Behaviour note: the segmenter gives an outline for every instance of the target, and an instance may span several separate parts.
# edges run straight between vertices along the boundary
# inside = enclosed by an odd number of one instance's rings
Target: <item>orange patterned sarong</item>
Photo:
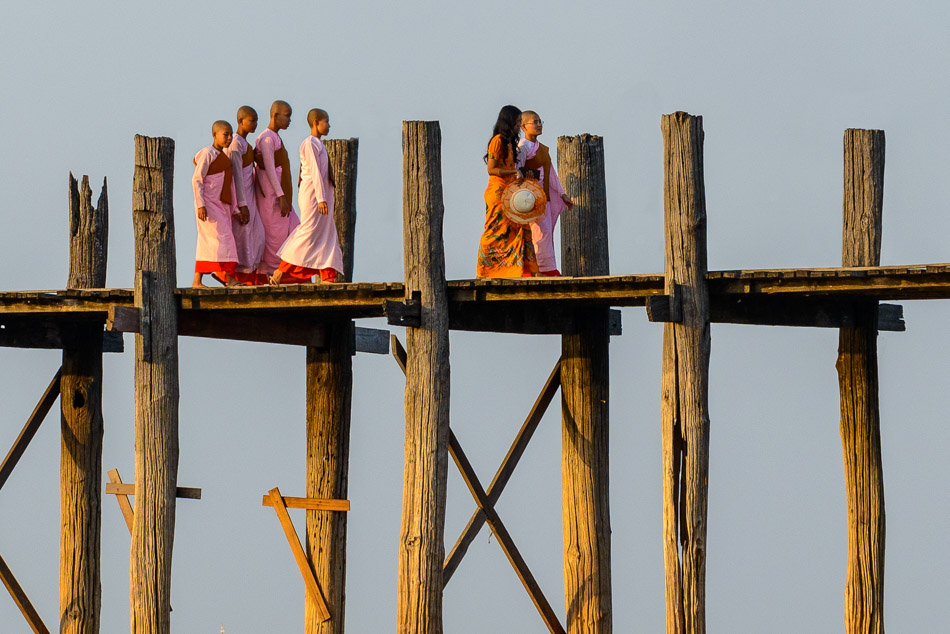
[[[476,270],[477,277],[527,277],[537,273],[538,269],[530,225],[520,225],[511,221],[504,215],[502,207],[502,195],[506,186],[515,180],[515,175],[505,177],[489,176],[489,182],[484,194],[486,205],[485,228],[480,240]],[[496,135],[490,142],[488,150],[489,158],[497,159],[501,154],[502,144],[500,135]],[[515,168],[515,157],[510,154],[500,167],[510,169]]]

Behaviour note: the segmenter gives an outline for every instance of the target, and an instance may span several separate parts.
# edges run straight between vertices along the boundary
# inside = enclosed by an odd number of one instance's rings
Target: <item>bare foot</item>
[[[208,286],[199,281],[200,282],[194,282],[192,286],[192,288],[208,288]]]
[[[239,286],[241,284],[236,278],[229,276],[228,275],[226,286],[229,287]]]
[[[284,272],[278,269],[270,276],[269,281],[270,286],[279,286]]]

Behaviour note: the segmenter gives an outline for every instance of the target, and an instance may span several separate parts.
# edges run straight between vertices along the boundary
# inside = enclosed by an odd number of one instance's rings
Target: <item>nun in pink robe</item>
[[[546,206],[544,215],[531,225],[532,234],[539,270],[542,275],[560,275],[557,265],[554,241],[554,234],[557,221],[560,215],[567,207],[562,197],[565,193],[553,165],[547,175],[544,168],[540,169],[539,180],[542,187],[551,194]],[[540,141],[523,138],[519,142],[517,163],[519,168],[523,167],[525,162],[535,157],[540,146]],[[546,179],[550,179],[550,183],[546,183]]]
[[[300,145],[300,162],[301,166],[298,204],[301,211],[301,224],[297,226],[278,251],[280,259],[280,270],[285,272],[282,283],[292,283],[319,273],[322,281],[333,281],[342,275],[343,267],[342,254],[334,218],[334,189],[331,179],[328,155],[323,143],[317,136],[310,136]],[[328,214],[320,214],[318,207],[319,203],[327,203]]]
[[[259,279],[257,269],[262,258],[265,242],[264,228],[258,210],[256,200],[256,185],[254,155],[254,149],[241,134],[234,134],[231,144],[224,152],[230,157],[238,207],[246,206],[249,213],[249,221],[242,225],[236,215],[232,221],[232,231],[237,252],[238,262],[235,276],[243,283],[266,283],[266,279]]]
[[[278,198],[282,195],[286,196],[288,203],[292,203],[292,183],[288,155],[280,136],[267,127],[256,139],[255,159],[258,168],[257,173],[258,192],[256,200],[265,235],[265,245],[258,272],[269,275],[275,271],[279,265],[280,261],[277,251],[300,221],[292,206],[288,216],[281,216]]]
[[[238,261],[237,253],[231,227],[232,215],[238,211],[233,202],[236,198],[231,169],[230,159],[211,145],[199,151],[194,159],[195,169],[192,180],[195,202],[197,229],[196,264],[195,270],[199,273],[227,273],[233,275]],[[207,219],[203,221],[197,217],[197,212],[200,207],[204,207],[207,213]]]

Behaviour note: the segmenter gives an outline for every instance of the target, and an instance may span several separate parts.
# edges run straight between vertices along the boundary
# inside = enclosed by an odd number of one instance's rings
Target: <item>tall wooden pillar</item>
[[[60,601],[60,632],[64,634],[99,634],[101,592],[100,569],[101,501],[101,461],[103,437],[102,394],[102,322],[74,326],[68,349],[64,349],[60,383],[61,397],[61,474]],[[97,207],[92,205],[92,193],[88,177],[83,176],[81,189],[75,178],[69,174],[70,256],[68,288],[104,288],[106,277],[108,230],[108,207],[107,184],[104,180]]]
[[[444,558],[444,528],[449,432],[449,335],[442,226],[444,213],[441,172],[441,133],[438,121],[404,121],[403,126],[403,200],[405,288],[407,296],[419,291],[421,302],[421,326],[407,328],[407,361],[405,399],[406,431],[403,501],[398,563],[397,633],[402,634],[438,634],[442,632],[442,566]]]
[[[854,306],[854,327],[840,329],[837,368],[839,378],[841,429],[846,487],[848,530],[848,562],[845,595],[845,623],[848,634],[884,633],[884,583],[885,515],[878,393],[879,387],[877,361],[877,301],[864,301]],[[844,184],[842,265],[846,267],[876,266],[880,264],[883,202],[885,131],[849,129],[844,134]]]
[[[152,138],[136,135],[132,209],[135,241],[135,305],[141,313],[140,333],[135,335],[135,509],[132,534],[130,566],[131,633],[136,634],[168,634],[170,630],[170,595],[179,448],[178,423],[179,389],[178,353],[178,316],[175,298],[176,271],[173,205],[174,141],[168,138]]]
[[[607,307],[580,310],[577,316],[577,333],[562,336],[561,384],[562,402],[562,497],[567,631],[571,634],[606,634],[612,631],[609,488],[609,336]],[[566,276],[609,275],[608,240],[603,138],[586,135],[558,138],[558,172],[568,194],[576,204],[575,209],[561,217],[562,269]]]
[[[666,613],[667,633],[705,633],[705,577],[709,428],[708,401],[708,376],[710,345],[709,295],[705,280],[707,270],[705,193],[704,189],[702,117],[677,112],[662,117],[661,125],[664,143],[664,183],[665,293],[682,300],[681,322],[664,324],[662,371],[662,455],[664,502],[664,553],[666,573]]]
[[[347,499],[352,383],[353,321],[346,320],[331,324],[329,332],[329,346],[324,349],[307,347],[307,497],[327,499]],[[307,510],[306,548],[331,615],[329,620],[321,621],[310,594],[306,593],[305,630],[308,634],[342,634],[344,630],[347,513]],[[356,208],[356,191],[358,139],[325,141],[335,179],[334,200],[334,213],[343,256],[344,282],[352,281]]]

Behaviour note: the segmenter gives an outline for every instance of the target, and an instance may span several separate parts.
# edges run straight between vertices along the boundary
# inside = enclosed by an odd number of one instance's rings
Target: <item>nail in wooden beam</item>
[[[135,306],[142,311],[140,334],[136,335],[134,372],[135,400],[135,480],[139,487],[134,516],[130,563],[130,594],[131,630],[137,634],[169,634],[172,550],[174,538],[179,443],[178,308],[174,293],[176,285],[175,237],[173,207],[174,141],[168,138],[151,138],[137,135],[134,140],[135,162],[132,203],[135,251]]]
[[[59,603],[61,634],[98,634],[100,628],[101,584],[100,566],[102,449],[104,429],[102,406],[102,370],[103,336],[102,323],[71,324],[72,340],[63,350],[61,389],[61,467],[60,471],[61,515]],[[108,208],[107,185],[104,178],[98,206],[92,207],[92,192],[87,175],[83,177],[81,189],[70,173],[70,261],[68,289],[104,288],[106,284],[108,229]]]
[[[604,634],[612,631],[611,553],[609,499],[609,344],[610,322],[608,308],[586,308],[577,312],[575,334],[563,336],[560,372],[562,403],[562,497],[565,596],[568,632]],[[558,138],[558,173],[567,193],[575,202],[575,209],[561,217],[562,268],[567,276],[592,276],[609,275],[607,212],[603,138],[585,134],[579,136]]]
[[[681,293],[682,317],[680,323],[665,323],[664,328],[661,390],[662,458],[664,477],[663,539],[666,576],[666,625],[668,633],[697,634],[705,632],[705,574],[709,429],[708,398],[708,374],[710,347],[709,295],[705,279],[707,270],[705,194],[703,168],[703,137],[702,118],[678,112],[661,117],[664,146],[664,181],[665,293]]]
[[[404,121],[403,126],[403,222],[405,283],[407,298],[415,291],[420,292],[421,318],[420,326],[407,328],[407,373],[405,393],[406,435],[402,515],[398,559],[397,631],[421,634],[442,634],[442,564],[444,557],[444,527],[449,441],[449,352],[448,315],[442,231],[444,211],[441,170],[441,130],[437,121]]]
[[[326,325],[324,345],[307,347],[306,360],[307,393],[306,397],[307,493],[308,498],[330,498],[343,499],[347,497],[352,393],[352,359],[356,344],[353,321],[343,320]],[[345,625],[347,513],[323,513],[311,508],[306,515],[306,550],[317,580],[321,580],[326,603],[318,606],[315,595],[308,593],[305,598],[305,634],[343,634]],[[328,157],[334,174],[334,216],[343,256],[343,281],[350,282],[353,276],[356,214],[356,190],[358,159],[358,139],[326,140]],[[332,620],[322,616],[328,609],[333,613]]]
[[[877,301],[869,301],[854,305],[854,327],[840,329],[837,368],[839,382],[841,417],[840,421],[846,488],[848,531],[848,555],[845,595],[845,623],[848,634],[884,634],[884,592],[885,510],[878,393],[879,387],[877,356]],[[849,129],[844,133],[844,183],[842,265],[846,267],[876,266],[880,264],[883,205],[885,142],[885,131]]]

